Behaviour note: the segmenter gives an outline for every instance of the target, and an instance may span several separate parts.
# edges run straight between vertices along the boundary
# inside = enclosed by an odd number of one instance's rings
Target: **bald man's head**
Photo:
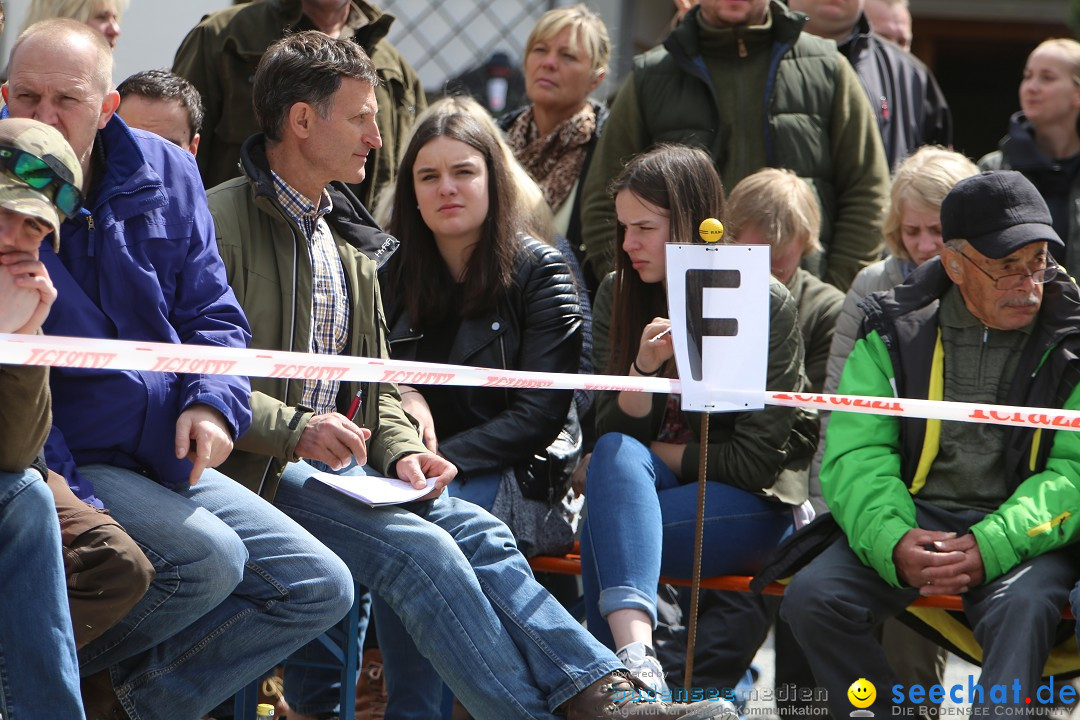
[[[107,125],[119,103],[119,95],[111,89],[112,52],[100,34],[83,24],[67,19],[53,19],[31,25],[18,39],[12,50],[8,68],[9,78],[2,91],[12,117],[34,119],[58,129],[73,148],[83,168],[85,183],[91,178],[90,161],[97,131]]]
[[[92,64],[102,95],[113,89],[112,80],[114,60],[112,50],[103,36],[85,24],[68,18],[54,18],[36,23],[27,28],[16,40],[9,57],[9,66],[15,62],[16,55],[24,43],[32,38],[50,47],[54,47],[59,51],[74,46],[81,47],[89,44],[95,51]]]

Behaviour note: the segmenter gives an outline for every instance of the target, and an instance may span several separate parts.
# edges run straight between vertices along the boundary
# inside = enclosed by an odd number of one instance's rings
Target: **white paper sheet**
[[[668,244],[666,248],[668,305],[682,392],[682,409],[713,412],[757,410],[763,408],[768,361],[769,321],[769,246]]]
[[[409,483],[398,479],[378,476],[346,476],[323,472],[317,472],[313,477],[344,494],[355,498],[373,507],[400,504],[416,500],[430,492],[434,480],[429,478],[426,487],[417,490]]]

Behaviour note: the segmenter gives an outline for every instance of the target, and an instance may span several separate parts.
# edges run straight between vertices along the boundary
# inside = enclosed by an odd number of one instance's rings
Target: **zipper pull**
[[[748,52],[745,43],[744,39],[741,37],[737,37],[738,51],[738,55],[740,58],[744,58],[748,57]]]
[[[95,223],[92,214],[88,214],[87,217],[88,235],[87,240],[87,253],[89,257],[93,257],[96,255],[95,250]]]
[[[987,343],[988,339],[988,333],[989,329],[984,324],[984,328],[983,339],[982,341],[984,345]]]

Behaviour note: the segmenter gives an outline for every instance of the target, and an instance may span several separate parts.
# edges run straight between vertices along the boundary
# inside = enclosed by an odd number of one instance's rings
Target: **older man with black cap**
[[[896,697],[896,679],[872,633],[886,617],[898,615],[918,596],[961,593],[968,625],[982,651],[981,690],[966,692],[961,700],[976,705],[1026,705],[1034,695],[1056,635],[1060,614],[1080,569],[1080,558],[1065,548],[1077,538],[1076,509],[1080,504],[1080,434],[1068,431],[834,412],[829,427],[821,479],[824,496],[843,535],[794,576],[781,609],[805,651],[837,717],[851,713],[848,690],[856,680],[867,679],[877,690],[876,697],[857,695],[859,706],[887,716]],[[1080,410],[1080,293],[1072,280],[1053,263],[1047,245],[1060,243],[1045,202],[1020,173],[995,171],[960,181],[940,208],[945,251],[915,271],[906,284],[866,299],[863,333],[845,365],[840,393]],[[995,696],[994,686],[1009,688]]]

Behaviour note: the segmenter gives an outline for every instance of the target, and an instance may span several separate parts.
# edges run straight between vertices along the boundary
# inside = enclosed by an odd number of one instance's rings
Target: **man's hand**
[[[189,479],[190,485],[195,485],[205,469],[216,467],[226,459],[233,448],[233,442],[227,421],[218,410],[203,404],[195,404],[183,411],[177,419],[175,439],[176,457],[180,459],[187,457],[193,464]]]
[[[925,574],[932,584],[926,587],[927,591],[924,595],[948,594],[961,594],[982,583],[985,578],[985,570],[978,545],[973,534],[968,533],[961,536],[935,542],[934,547],[938,553],[951,553],[960,552],[964,554],[964,558],[961,562],[941,567],[928,568]]]
[[[956,533],[926,530],[915,528],[905,533],[893,550],[893,558],[899,579],[911,586],[919,589],[921,595],[943,594],[933,584],[939,578],[951,577],[955,573],[956,567],[965,561],[964,551],[939,551],[936,543],[956,538]]]
[[[44,265],[31,254],[24,252],[10,252],[0,255],[0,309],[0,332],[24,334],[37,334],[57,297],[57,292]]]
[[[418,489],[426,487],[428,478],[434,478],[433,490],[419,500],[429,500],[438,497],[457,474],[457,468],[449,461],[441,456],[431,453],[415,453],[403,457],[396,462],[395,473],[399,479],[408,482]]]
[[[419,425],[419,431],[422,442],[427,449],[433,453],[437,453],[438,443],[433,418],[429,405],[421,392],[408,386],[399,386],[403,410],[416,420]]]
[[[295,449],[296,454],[302,458],[317,460],[336,470],[344,469],[354,457],[358,466],[364,466],[367,461],[366,441],[371,437],[371,430],[359,426],[341,414],[335,412],[327,414],[315,415],[309,421],[301,435]]]

